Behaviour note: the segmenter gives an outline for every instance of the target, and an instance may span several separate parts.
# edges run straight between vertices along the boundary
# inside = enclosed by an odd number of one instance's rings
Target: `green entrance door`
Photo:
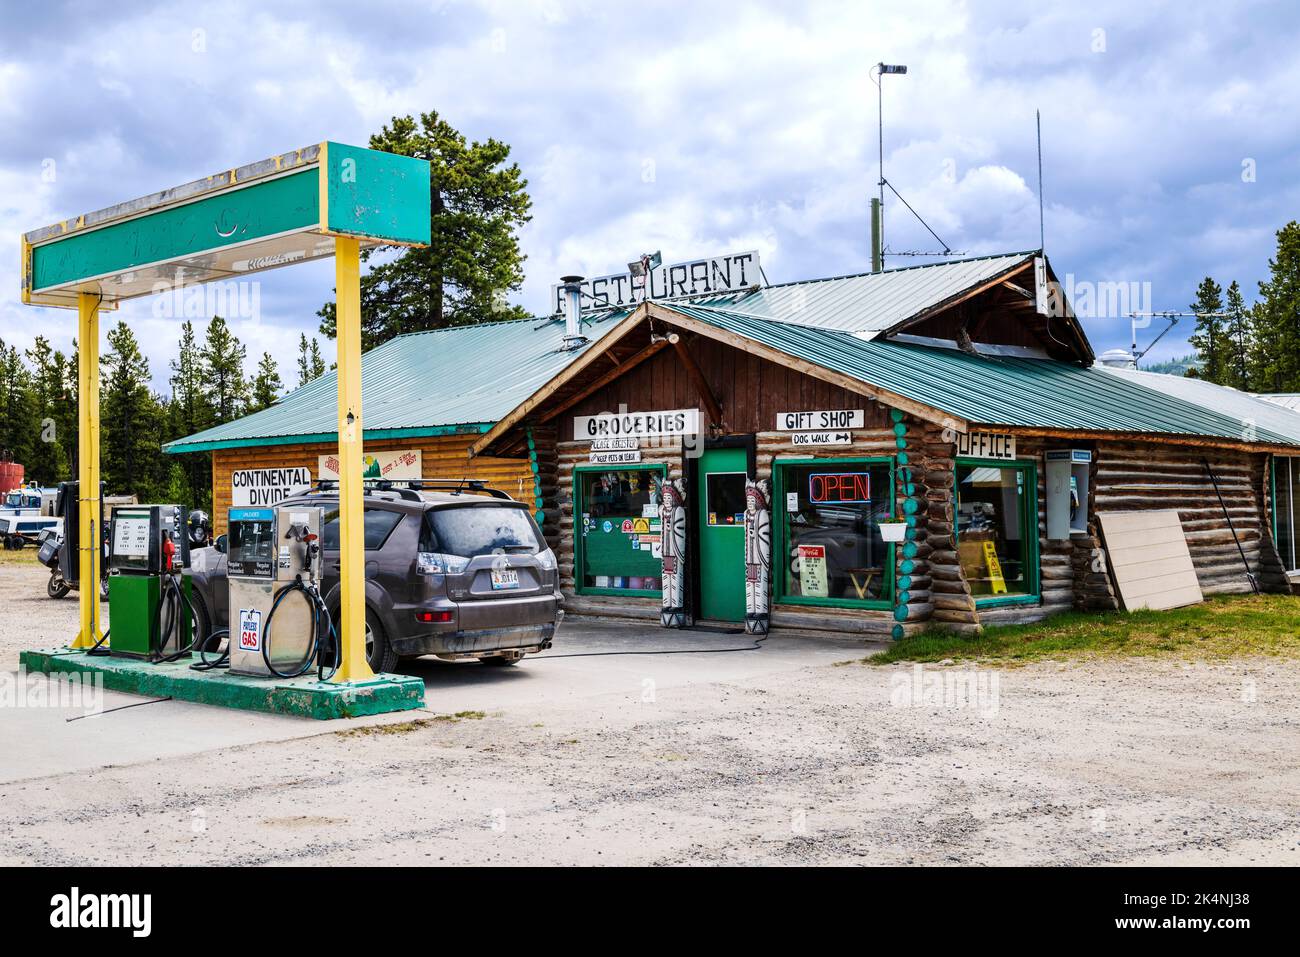
[[[705,449],[699,461],[696,499],[699,536],[699,571],[700,619],[743,622],[745,613],[744,529],[745,487],[748,459],[744,448]]]

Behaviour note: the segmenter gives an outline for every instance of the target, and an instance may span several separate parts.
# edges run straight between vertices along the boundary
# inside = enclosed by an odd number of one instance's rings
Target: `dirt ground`
[[[1137,864],[1300,864],[1300,663],[1259,658],[1209,665],[1134,659],[1087,663],[1046,662],[1016,669],[860,664],[861,644],[801,644],[793,637],[749,653],[525,661],[514,681],[472,686],[441,664],[428,707],[398,724],[333,726],[303,722],[300,736],[0,783],[0,864]],[[45,600],[39,569],[0,563],[0,669],[16,668],[17,649],[64,637],[75,624],[76,603]],[[574,625],[556,652],[662,640],[662,632],[644,626]],[[162,702],[96,720],[165,721]],[[935,690],[943,680],[973,680],[976,697],[962,700]],[[458,717],[435,711],[472,702],[479,710]],[[229,712],[207,708],[214,723]]]

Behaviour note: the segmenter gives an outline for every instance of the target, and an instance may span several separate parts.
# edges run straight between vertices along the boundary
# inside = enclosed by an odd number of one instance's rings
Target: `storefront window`
[[[665,473],[660,465],[615,469],[577,469],[574,474],[575,498],[575,551],[577,587],[582,592],[656,596],[660,595],[662,570],[661,549],[662,535],[656,479]]]
[[[777,464],[773,521],[781,531],[779,551],[773,552],[778,599],[810,603],[862,605],[867,603],[886,605],[892,599],[893,581],[892,547],[883,541],[877,523],[891,518],[893,497],[890,462],[820,459],[798,464]]]
[[[1274,515],[1276,534],[1276,543],[1280,558],[1286,570],[1293,571],[1300,568],[1300,545],[1297,541],[1297,535],[1300,530],[1300,457],[1279,456],[1274,459]]]
[[[957,532],[959,561],[975,598],[994,599],[1035,594],[1037,525],[1034,502],[1036,477],[1032,466],[1008,466],[989,464],[959,463],[957,469]]]

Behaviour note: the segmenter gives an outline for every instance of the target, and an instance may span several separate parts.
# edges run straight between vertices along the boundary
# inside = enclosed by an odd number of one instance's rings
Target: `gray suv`
[[[478,658],[486,664],[509,665],[550,646],[563,615],[556,559],[526,506],[477,483],[447,483],[451,491],[430,491],[431,482],[412,482],[408,488],[385,483],[364,490],[366,645],[368,662],[375,672],[392,671],[401,657],[432,655],[445,659]],[[228,624],[225,541],[222,535],[213,547],[193,550],[191,576],[199,639]],[[324,507],[326,513],[322,537],[323,580],[320,589],[333,616],[339,609],[339,523],[337,492],[325,487],[280,502]]]

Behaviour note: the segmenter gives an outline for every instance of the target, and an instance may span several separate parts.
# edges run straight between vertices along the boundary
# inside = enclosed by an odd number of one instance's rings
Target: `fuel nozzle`
[[[304,555],[304,568],[311,572],[315,567],[317,557],[320,553],[320,547],[317,535],[311,531],[310,526],[306,523],[294,523],[289,525],[285,537],[302,546]]]

